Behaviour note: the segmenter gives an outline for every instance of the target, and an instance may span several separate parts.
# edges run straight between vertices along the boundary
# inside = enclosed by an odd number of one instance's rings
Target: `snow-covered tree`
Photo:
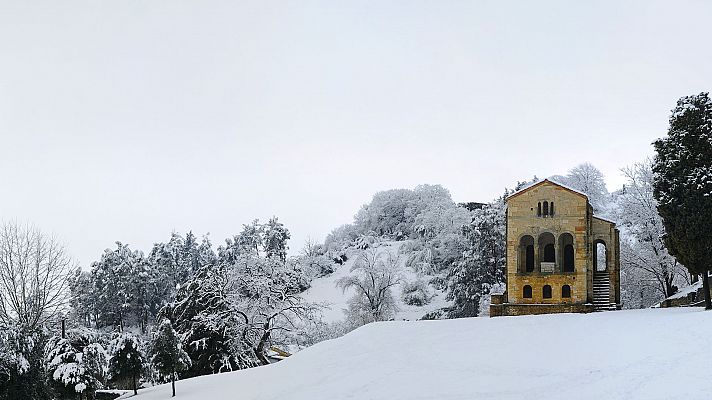
[[[158,287],[159,297],[165,302],[169,302],[175,294],[178,286],[186,282],[204,265],[215,264],[217,257],[206,234],[199,244],[192,232],[188,232],[184,237],[174,232],[167,243],[155,243],[148,258],[152,267],[161,278]]]
[[[150,347],[151,351],[151,363],[163,378],[167,378],[171,381],[172,391],[172,396],[175,397],[175,382],[178,372],[185,370],[190,366],[191,361],[187,353],[183,350],[181,342],[177,334],[171,324],[170,320],[164,319],[159,325],[152,338]]]
[[[442,271],[451,267],[456,261],[460,259],[465,245],[465,238],[463,234],[463,228],[469,224],[471,220],[470,212],[466,209],[457,205],[453,202],[442,200],[431,204],[416,216],[413,228],[416,240],[409,243],[403,250],[407,255],[406,265],[416,271],[427,273],[432,273]]]
[[[679,99],[669,121],[670,125],[667,137],[657,140],[654,144],[657,155],[653,166],[654,176],[653,183],[654,193],[666,232],[665,241],[668,251],[692,273],[702,275],[705,298],[705,309],[712,309],[707,276],[712,266],[712,226],[709,222],[712,218],[712,101],[706,92],[698,95],[688,96]]]
[[[441,202],[452,202],[449,192],[440,185],[421,185],[412,190],[406,189],[395,189],[379,192],[374,195],[370,203],[364,205],[355,217],[355,225],[360,235],[373,231],[376,235],[401,240],[410,237],[414,231],[415,218],[425,209]]]
[[[283,263],[279,258],[269,258],[250,256],[242,256],[231,268],[233,310],[238,311],[246,317],[245,336],[255,355],[262,364],[268,364],[266,353],[270,345],[281,335],[293,332],[298,329],[303,321],[312,318],[318,306],[304,301],[300,294],[307,286],[305,274],[296,265]]]
[[[181,338],[183,348],[188,354],[192,362],[188,370],[182,376],[189,377],[235,370],[255,366],[258,362],[244,336],[245,327],[249,321],[245,313],[233,307],[234,289],[225,265],[205,265],[179,290],[174,303],[166,306],[160,314],[170,319]]]
[[[448,276],[448,289],[447,298],[455,303],[449,313],[451,317],[464,317],[477,316],[480,312],[480,302],[483,297],[489,294],[492,288],[502,283],[504,279],[506,236],[506,194],[492,203],[472,212],[472,222],[464,228],[464,233],[467,239],[467,247],[463,254],[463,258],[452,267]]]
[[[290,238],[290,234],[288,229],[284,227],[284,225],[278,221],[278,217],[274,216],[263,226],[263,240],[265,252],[268,258],[275,257],[284,262],[286,261],[288,247],[287,243]]]
[[[136,264],[141,262],[142,254],[132,251],[127,245],[117,242],[117,250],[111,250],[107,249],[102,255],[100,260],[91,264],[92,273],[93,289],[96,296],[94,303],[96,308],[95,312],[98,318],[98,326],[112,326],[120,330],[124,328],[132,308],[132,288],[130,282],[131,277],[136,269]]]
[[[309,278],[319,277],[331,274],[334,270],[334,260],[327,256],[323,245],[318,244],[309,239],[308,239],[294,262],[296,262]]]
[[[387,320],[393,317],[397,309],[394,297],[392,292],[394,287],[404,281],[398,254],[389,249],[380,251],[374,247],[361,251],[351,269],[351,275],[339,279],[336,284],[344,291],[352,288],[355,292],[354,296],[349,300],[348,318],[359,325],[363,325],[371,322]]]
[[[44,346],[47,340],[46,335],[42,329],[31,329],[27,326],[15,325],[0,325],[0,400],[30,399],[37,400],[48,400],[52,398],[45,381],[44,354]]]
[[[676,283],[685,282],[686,270],[668,252],[663,240],[665,232],[662,219],[657,210],[657,203],[653,194],[653,183],[652,160],[648,159],[622,170],[627,179],[624,189],[614,194],[615,207],[612,212],[621,230],[621,263],[622,275],[628,278],[624,285],[625,291],[624,299],[631,301],[630,306],[649,306],[673,294],[677,288]],[[650,286],[659,294],[651,299],[645,286]],[[638,269],[639,273],[633,271],[629,269]],[[632,278],[636,276],[637,282]]]
[[[47,344],[46,367],[50,383],[59,399],[74,399],[78,397],[92,398],[95,391],[103,387],[102,382],[106,367],[107,359],[103,347],[99,344],[86,345],[82,351],[78,351],[68,338],[54,338]]]
[[[124,389],[133,389],[135,395],[137,393],[138,382],[146,371],[146,361],[142,344],[139,337],[133,334],[125,332],[111,341],[109,348],[109,373],[110,381],[115,385]]]
[[[595,212],[599,213],[605,211],[605,207],[608,202],[608,190],[606,186],[603,174],[592,164],[587,162],[579,165],[573,168],[564,176],[557,175],[550,177],[554,180],[586,194]]]
[[[345,249],[352,245],[352,244],[359,236],[359,229],[353,224],[346,224],[332,230],[325,239],[324,246],[327,252],[332,258],[344,254]]]
[[[70,307],[73,314],[73,319],[85,326],[89,327],[95,319],[95,305],[94,300],[97,297],[93,290],[92,277],[91,272],[82,270],[81,268],[76,268],[69,278],[70,303]]]

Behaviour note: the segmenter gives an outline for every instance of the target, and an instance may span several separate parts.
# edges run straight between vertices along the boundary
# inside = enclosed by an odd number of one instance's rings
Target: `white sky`
[[[438,182],[448,188],[456,201],[489,201],[517,180],[563,173],[580,162],[590,161],[606,174],[610,190],[624,183],[618,169],[652,154],[651,141],[665,133],[669,111],[680,96],[711,90],[712,60],[709,29],[712,1],[547,2],[515,1],[292,2],[180,1],[0,1],[0,219],[29,221],[61,238],[84,267],[118,239],[147,252],[153,242],[167,240],[172,231],[206,233],[218,244],[250,220],[278,215],[292,232],[291,250],[298,250],[307,236],[320,240],[333,228],[346,222],[378,190]]]

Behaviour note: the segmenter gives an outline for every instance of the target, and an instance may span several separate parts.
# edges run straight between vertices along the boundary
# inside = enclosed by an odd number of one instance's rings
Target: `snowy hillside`
[[[709,358],[706,349],[712,348],[712,313],[696,308],[681,309],[655,309],[601,313],[424,321],[374,323],[358,329],[341,338],[320,343],[274,365],[224,374],[201,377],[177,382],[177,399],[189,400],[256,399],[332,400],[339,399],[418,399],[429,400],[452,399],[667,399],[707,400],[712,390],[712,381],[708,376]],[[136,400],[170,399],[170,384],[142,390]]]
[[[308,302],[326,303],[327,307],[323,311],[323,322],[337,322],[344,319],[344,311],[347,307],[347,302],[354,294],[353,288],[344,291],[335,284],[338,280],[349,275],[357,259],[358,250],[351,250],[347,252],[349,259],[342,265],[335,265],[336,269],[333,273],[327,276],[314,279],[311,283],[311,287],[302,295]],[[401,292],[402,284],[393,287],[392,292],[398,309],[394,320],[418,320],[428,313],[446,307],[445,292],[435,289],[432,285],[428,285],[433,297],[427,305],[422,306],[406,305],[401,298]],[[411,282],[420,278],[429,281],[433,276],[420,274],[405,266],[406,257],[402,255],[398,259],[405,283]],[[381,242],[376,249],[379,254],[388,251],[398,253],[404,242]]]

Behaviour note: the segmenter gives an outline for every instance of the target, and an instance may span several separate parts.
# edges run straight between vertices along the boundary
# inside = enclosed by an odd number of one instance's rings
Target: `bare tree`
[[[73,266],[72,261],[61,244],[53,238],[45,235],[33,226],[14,223],[3,223],[0,227],[0,325],[21,324],[33,329],[55,317],[65,305],[68,297],[68,278]]]
[[[378,252],[375,248],[370,248],[361,252],[359,256],[351,270],[353,274],[338,280],[336,285],[344,291],[350,288],[355,289],[355,294],[349,303],[350,319],[358,318],[364,324],[369,322],[386,320],[392,317],[396,310],[396,305],[392,293],[392,287],[402,282],[403,278],[398,255],[390,251]]]

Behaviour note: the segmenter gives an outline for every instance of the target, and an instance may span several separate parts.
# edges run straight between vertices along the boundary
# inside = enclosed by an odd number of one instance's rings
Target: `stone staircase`
[[[594,272],[593,285],[593,289],[594,293],[593,298],[593,302],[595,311],[601,311],[616,310],[616,304],[611,299],[610,282],[610,278],[607,272],[601,271],[602,272]]]

